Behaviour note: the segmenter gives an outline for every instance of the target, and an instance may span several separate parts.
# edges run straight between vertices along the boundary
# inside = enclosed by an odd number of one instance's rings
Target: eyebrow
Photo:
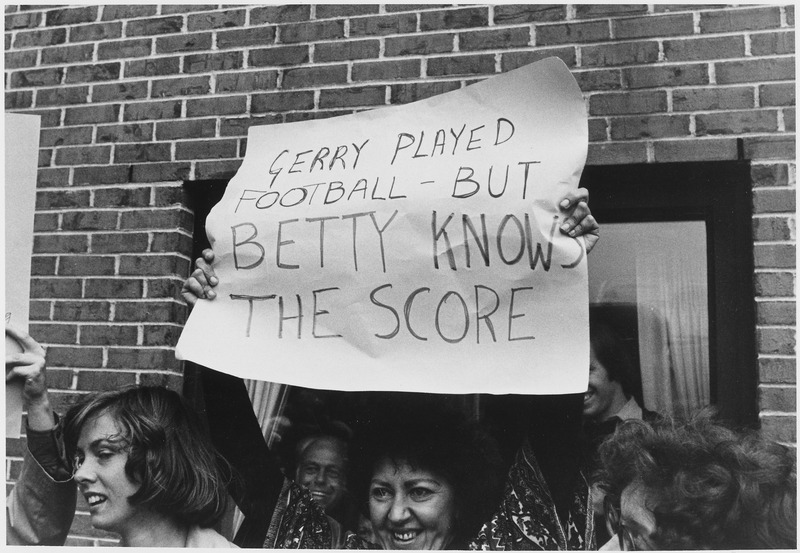
[[[120,443],[124,443],[125,439],[118,434],[114,435],[110,435],[103,438],[99,438],[93,441],[88,444],[88,450],[95,450],[105,445],[115,446],[119,446]],[[84,452],[84,449],[76,445],[76,451]]]

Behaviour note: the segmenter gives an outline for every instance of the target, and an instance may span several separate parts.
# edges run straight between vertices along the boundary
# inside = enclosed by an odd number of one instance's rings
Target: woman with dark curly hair
[[[601,468],[597,476],[600,487],[607,492],[606,504],[612,530],[618,534],[604,549],[702,549],[796,549],[796,458],[788,448],[764,438],[754,432],[736,432],[715,421],[707,410],[686,421],[664,420],[649,424],[638,421],[626,421],[600,448]]]
[[[136,387],[90,395],[69,409],[63,421],[64,441],[68,458],[73,459],[74,479],[87,504],[93,527],[120,534],[122,546],[232,547],[230,543],[210,527],[220,519],[225,509],[227,482],[218,468],[218,459],[201,433],[197,419],[177,393],[160,387]]]

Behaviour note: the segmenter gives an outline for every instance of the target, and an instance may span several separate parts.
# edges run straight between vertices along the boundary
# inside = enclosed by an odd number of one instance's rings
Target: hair
[[[381,410],[367,421],[362,431],[357,433],[353,447],[354,459],[352,477],[354,493],[364,509],[368,504],[370,481],[378,464],[385,459],[398,463],[407,462],[412,468],[426,470],[445,480],[453,489],[457,510],[452,547],[464,547],[478,531],[498,503],[501,490],[501,471],[502,463],[496,444],[476,422],[467,420],[461,411],[444,406],[441,396],[432,397],[416,394],[395,394],[380,397]]]
[[[300,428],[293,432],[286,432],[291,435],[285,440],[289,443],[294,445],[290,453],[287,465],[288,470],[292,475],[297,470],[299,463],[307,449],[317,441],[326,439],[334,441],[341,445],[345,456],[345,465],[347,465],[349,458],[349,444],[353,433],[345,423],[338,421],[334,421],[316,426]]]
[[[611,499],[618,500],[623,490],[632,483],[642,484],[652,499],[656,525],[655,542],[659,549],[729,549],[796,548],[796,460],[791,450],[752,431],[737,432],[714,420],[712,411],[704,410],[685,420],[665,419],[649,424],[639,421],[626,421],[600,448],[601,468],[596,476],[599,484]]]
[[[88,422],[104,414],[109,414],[114,418],[126,443],[129,456],[125,468],[127,476],[142,486],[129,498],[130,505],[146,507],[186,525],[213,526],[225,512],[227,494],[226,485],[231,476],[226,463],[215,452],[203,433],[199,418],[176,392],[160,387],[128,387],[123,389],[88,395],[70,408],[64,419],[64,432],[65,444],[70,460],[74,457],[77,443],[82,430]]]
[[[609,380],[619,382],[626,396],[632,396],[635,388],[634,379],[635,369],[630,357],[627,352],[622,338],[614,328],[599,317],[592,317],[590,324],[590,341],[592,349],[596,357],[606,370]]]

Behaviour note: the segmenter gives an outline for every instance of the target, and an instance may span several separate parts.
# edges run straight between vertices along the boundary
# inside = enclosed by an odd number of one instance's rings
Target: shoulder
[[[237,548],[236,545],[230,542],[217,532],[210,528],[201,528],[197,525],[190,528],[187,540],[186,547],[195,548]]]

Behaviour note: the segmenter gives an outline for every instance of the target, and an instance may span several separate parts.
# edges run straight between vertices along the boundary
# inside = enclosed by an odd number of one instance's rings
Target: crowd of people
[[[72,524],[78,491],[94,527],[118,534],[122,546],[391,549],[751,549],[796,547],[796,469],[794,451],[752,432],[731,430],[705,410],[684,421],[656,415],[638,405],[629,382],[631,366],[613,332],[602,320],[591,322],[590,375],[586,394],[527,397],[514,416],[526,422],[512,461],[506,463],[494,438],[482,424],[442,401],[421,394],[375,394],[375,407],[354,429],[334,421],[285,435],[282,442],[291,444],[288,456],[253,443],[258,459],[257,480],[243,477],[217,437],[178,393],[158,387],[134,387],[85,395],[61,417],[52,410],[47,390],[45,351],[31,336],[8,325],[5,333],[20,344],[22,352],[6,355],[7,380],[23,379],[23,400],[27,413],[27,450],[20,476],[7,499],[8,544],[62,545]],[[588,236],[587,251],[597,238],[597,226],[586,204],[586,191],[580,190],[564,200],[568,234]],[[183,289],[188,303],[214,298],[213,252],[206,251]],[[231,497],[245,516],[237,536],[223,536],[215,530]],[[240,380],[223,375],[212,393],[247,398]],[[208,417],[233,417],[234,410],[205,411]],[[220,420],[217,429],[238,422]]]

